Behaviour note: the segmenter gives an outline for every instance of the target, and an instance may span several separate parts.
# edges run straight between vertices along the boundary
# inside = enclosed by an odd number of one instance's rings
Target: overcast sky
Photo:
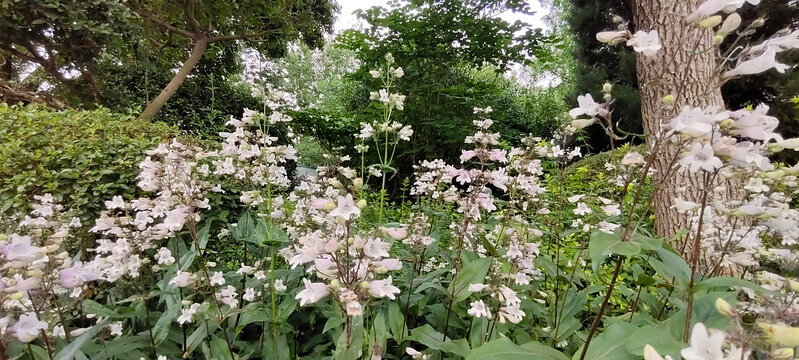
[[[337,32],[358,26],[358,20],[353,12],[359,9],[367,9],[374,6],[380,6],[387,7],[388,0],[338,0],[341,10],[334,27]],[[531,16],[507,11],[499,16],[508,22],[512,22],[519,20],[529,23],[535,28],[547,28],[542,18],[547,15],[547,11],[543,9],[538,1],[532,1],[530,5],[535,14]]]

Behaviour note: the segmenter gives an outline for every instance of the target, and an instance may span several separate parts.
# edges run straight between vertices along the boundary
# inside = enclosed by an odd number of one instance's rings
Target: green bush
[[[103,202],[119,194],[128,199],[137,195],[136,179],[139,161],[145,156],[144,151],[178,134],[176,129],[167,125],[142,121],[104,109],[89,111],[66,110],[57,111],[41,106],[11,106],[0,102],[0,216],[7,218],[27,213],[32,196],[49,193],[84,222],[97,215],[104,206]]]

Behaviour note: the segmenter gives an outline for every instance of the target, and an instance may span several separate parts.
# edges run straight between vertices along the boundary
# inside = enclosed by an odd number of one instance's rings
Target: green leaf
[[[641,249],[639,245],[634,243],[621,241],[621,233],[618,229],[612,235],[598,230],[591,233],[589,245],[589,253],[592,263],[593,270],[598,273],[599,267],[606,257],[612,254],[616,254],[629,257],[639,253]]]
[[[400,343],[406,336],[407,330],[405,327],[405,319],[398,303],[393,301],[389,303],[388,310],[388,315],[389,327],[392,334],[393,339]]]
[[[659,264],[653,266],[654,269],[665,278],[673,278],[684,287],[687,288],[690,281],[690,276],[691,272],[690,268],[684,259],[679,255],[664,248],[662,248],[657,250],[658,257],[661,259],[663,266],[659,268]]]
[[[780,292],[769,290],[748,280],[724,276],[716,276],[718,277],[713,277],[703,280],[696,284],[692,290],[695,293],[701,290],[717,287],[731,288],[732,287],[742,287],[747,288],[766,294],[776,296],[783,296]]]
[[[509,338],[501,338],[489,342],[473,350],[466,356],[466,360],[526,360],[530,359],[543,360],[568,360],[568,357],[556,350],[536,342],[530,342],[520,346],[514,343]]]
[[[416,341],[426,346],[431,349],[444,351],[445,352],[465,357],[469,354],[470,350],[468,343],[465,339],[450,340],[444,341],[444,335],[434,329],[428,323],[422,326],[411,330],[411,334],[408,339]]]
[[[110,319],[104,319],[76,338],[72,340],[72,342],[54,355],[54,360],[70,360],[74,359],[81,348],[85,344],[91,339],[94,339],[99,331],[103,329],[108,323]]]
[[[214,359],[225,360],[235,360],[239,358],[237,356],[234,358],[235,355],[232,355],[226,341],[219,337],[215,335],[211,335],[210,346]]]
[[[470,294],[468,287],[473,283],[483,283],[485,277],[491,264],[491,258],[478,258],[476,259],[464,264],[463,268],[457,273],[449,288],[449,292],[453,297],[452,301],[455,303],[465,300]]]
[[[641,249],[653,251],[657,250],[661,248],[663,243],[662,239],[650,237],[643,234],[637,231],[630,240],[631,243],[638,245]]]
[[[626,344],[629,339],[638,329],[637,327],[628,323],[623,322],[616,323],[608,327],[601,333],[593,338],[586,353],[585,359],[598,360],[639,360],[641,356],[635,356],[629,353],[626,349]],[[578,360],[582,351],[582,346],[574,353],[573,360]]]

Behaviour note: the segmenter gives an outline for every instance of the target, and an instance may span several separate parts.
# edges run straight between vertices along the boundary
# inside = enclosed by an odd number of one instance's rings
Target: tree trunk
[[[635,0],[633,8],[635,31],[657,30],[663,46],[654,60],[637,53],[636,65],[642,108],[643,125],[646,134],[652,136],[660,131],[662,123],[667,123],[678,114],[682,106],[705,107],[713,105],[723,106],[721,91],[715,84],[716,55],[712,42],[713,34],[710,29],[700,29],[687,24],[684,19],[704,0]],[[672,208],[675,198],[698,202],[702,189],[701,178],[682,170],[663,181],[658,177],[672,166],[670,162],[676,149],[672,147],[663,147],[653,165],[657,185],[653,200],[656,231],[662,236],[670,238],[682,229],[688,230],[689,219]],[[664,109],[662,99],[667,95],[672,95],[677,99],[672,108]],[[679,251],[682,244],[675,244]],[[686,254],[689,249],[682,248]]]
[[[195,41],[194,47],[189,57],[176,74],[156,98],[149,103],[139,117],[141,119],[152,119],[158,112],[174,94],[201,59],[208,45],[208,38],[202,37]]]

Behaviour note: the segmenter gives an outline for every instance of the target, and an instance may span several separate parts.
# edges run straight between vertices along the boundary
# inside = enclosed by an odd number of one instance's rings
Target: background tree
[[[145,1],[133,0],[128,3],[131,9],[143,19],[147,36],[154,45],[172,40],[173,35],[187,40],[186,49],[190,51],[177,72],[159,94],[149,103],[139,117],[148,119],[152,118],[175,93],[203,57],[209,45],[219,42],[240,41],[259,52],[273,56],[283,55],[290,40],[299,38],[311,47],[319,46],[323,40],[323,32],[332,30],[333,14],[336,10],[336,5],[328,0],[307,0],[286,2],[268,1],[202,1],[194,0],[172,1]]]
[[[604,82],[613,83],[613,95],[616,100],[614,115],[624,116],[619,119],[621,129],[639,134],[643,131],[634,52],[630,48],[619,46],[611,47],[595,40],[596,32],[626,26],[619,21],[631,21],[633,17],[633,0],[566,0],[557,4],[565,10],[564,15],[573,34],[575,55],[578,62],[574,77],[574,92],[568,95],[568,99],[575,99],[577,95],[590,93],[596,98],[601,98],[601,87]],[[722,89],[723,98],[728,108],[739,108],[764,102],[770,106],[770,112],[780,119],[779,131],[787,136],[799,135],[798,111],[788,101],[799,93],[799,69],[794,67],[785,74],[766,73],[727,82]],[[748,41],[755,43],[783,28],[796,25],[799,20],[799,3],[779,0],[764,0],[757,7],[747,6],[739,10],[745,24],[757,18],[763,17],[767,19],[766,24],[749,37]],[[587,128],[592,153],[607,149],[606,137],[598,127]],[[793,63],[799,55],[799,51],[781,53],[783,63]],[[735,37],[731,36],[721,45],[722,51],[726,51]],[[793,154],[780,154],[780,156],[788,156]]]
[[[5,0],[0,2],[0,96],[7,101],[45,102],[60,107],[67,105],[50,95],[49,91],[56,85],[67,90],[60,96],[73,105],[90,105],[102,96],[98,83],[95,62],[112,41],[121,35],[132,31],[131,14],[122,0],[97,0],[76,2],[67,0],[35,0],[23,1]],[[40,91],[41,82],[23,81],[31,75],[50,84]],[[39,77],[31,74],[36,69],[47,75]]]
[[[369,92],[378,89],[378,82],[367,71],[378,68],[387,53],[392,53],[405,74],[398,84],[398,91],[407,96],[403,110],[395,114],[397,122],[413,125],[414,133],[411,142],[396,150],[403,162],[397,163],[400,176],[412,173],[412,165],[422,159],[435,157],[455,161],[459,154],[459,145],[472,130],[473,108],[491,106],[494,110],[492,116],[505,141],[518,141],[523,135],[536,130],[518,95],[518,88],[501,75],[515,63],[525,63],[534,56],[545,56],[549,54],[547,45],[557,42],[557,37],[543,35],[539,29],[531,29],[521,22],[511,24],[496,16],[503,11],[529,12],[527,1],[465,1],[435,0],[431,1],[414,1],[388,9],[375,7],[358,14],[369,24],[364,31],[349,30],[340,35],[335,42],[340,45],[354,51],[362,67],[344,81],[353,83],[346,107],[354,119],[353,123],[373,121],[377,118],[369,99]],[[542,126],[538,135],[548,135],[552,127]],[[552,122],[563,109],[557,109],[548,120]]]

